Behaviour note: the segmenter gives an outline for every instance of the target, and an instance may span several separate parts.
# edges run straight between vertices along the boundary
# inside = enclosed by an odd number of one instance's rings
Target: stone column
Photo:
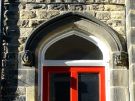
[[[129,79],[128,78],[128,66],[127,57],[127,53],[125,52],[115,52],[113,55],[113,65],[110,71],[110,75],[111,81],[110,81],[111,97],[111,101],[129,101],[129,90],[128,86],[129,88],[128,83]]]
[[[129,85],[130,97],[130,101],[135,101],[135,1],[133,0],[126,0],[126,25],[127,41],[128,46],[129,62]]]

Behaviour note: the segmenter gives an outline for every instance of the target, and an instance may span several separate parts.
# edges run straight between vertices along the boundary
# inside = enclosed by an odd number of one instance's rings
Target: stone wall
[[[130,97],[130,101],[135,101],[135,4],[134,0],[126,0],[126,12],[127,10],[126,14],[127,18],[126,16],[126,27],[127,31],[126,29],[127,37],[128,50],[129,58],[129,75],[130,73],[129,78],[129,85]]]
[[[23,50],[24,45],[25,41],[30,33],[39,25],[43,22],[46,21],[51,18],[64,12],[73,11],[83,12],[87,12],[108,25],[118,32],[120,36],[126,38],[125,27],[125,15],[126,17],[125,10],[125,1],[123,0],[69,0],[63,0],[63,2],[60,1],[62,0],[5,0],[4,23],[5,32],[4,51],[3,67],[4,67],[3,71],[2,82],[3,85],[2,90],[2,101],[36,101],[33,99],[37,99],[36,93],[35,95],[37,84],[37,69],[33,67],[29,67],[23,66],[21,64],[21,58],[20,54]],[[112,85],[111,83],[112,89],[112,101],[128,101],[128,99],[125,95],[127,94],[128,90],[128,85],[123,83],[124,79],[121,83],[121,77],[125,74],[126,76],[126,80],[128,80],[128,73],[127,69],[120,69],[112,68],[111,74],[112,80]],[[123,94],[123,98],[118,98],[120,97],[116,95],[119,94]],[[124,89],[120,88],[121,84]],[[120,79],[116,79],[115,77],[119,77]],[[132,46],[132,51],[134,48],[134,46]],[[117,82],[119,83],[114,83]]]

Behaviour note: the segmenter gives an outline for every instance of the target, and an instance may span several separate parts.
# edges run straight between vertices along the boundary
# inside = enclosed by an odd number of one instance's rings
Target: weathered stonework
[[[127,30],[129,34],[127,34],[128,38],[129,44],[134,44],[135,43],[134,38],[134,33],[135,31],[133,27],[130,26],[134,26],[134,14],[135,16],[134,10],[130,13],[128,14],[129,24],[125,23],[126,16],[125,11],[125,0],[74,0],[74,2],[71,0],[57,0],[53,3],[48,0],[5,0],[4,24],[6,40],[4,45],[4,49],[5,51],[3,63],[6,68],[4,71],[3,75],[5,75],[3,78],[4,84],[8,84],[9,88],[3,87],[2,91],[7,93],[2,95],[2,100],[4,101],[8,101],[8,99],[15,99],[12,101],[36,101],[37,95],[37,88],[36,90],[38,75],[37,71],[37,67],[33,67],[25,66],[22,65],[23,63],[21,59],[23,54],[22,53],[27,38],[34,29],[42,23],[56,16],[65,12],[86,12],[97,18],[99,20],[105,23],[116,31],[117,31],[119,35],[125,37],[126,40],[126,34],[125,25],[128,25],[128,30]],[[129,95],[128,86],[128,70],[127,65],[123,65],[117,66],[113,64],[114,67],[110,67],[111,71],[110,75],[112,79],[110,80],[111,92],[111,101],[135,101],[133,100],[129,100],[128,95]],[[134,49],[132,45],[131,45],[132,49],[131,51],[129,48],[130,63],[134,62],[134,53]],[[135,82],[134,75],[134,68],[132,68],[132,78],[133,82]],[[132,84],[132,92],[135,88]],[[12,89],[11,93],[9,92],[13,86],[16,86]],[[131,93],[133,99],[135,93]],[[133,3],[131,8],[135,8]],[[12,83],[13,79],[16,82]],[[11,74],[11,77],[9,78],[9,74]],[[9,69],[13,69],[14,70],[9,70]],[[58,4],[53,4],[56,3]]]

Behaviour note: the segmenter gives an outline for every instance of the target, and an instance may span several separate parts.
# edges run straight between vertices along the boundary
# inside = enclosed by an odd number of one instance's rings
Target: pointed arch
[[[44,42],[42,41],[46,41],[46,37],[48,37],[48,39],[47,39],[48,41],[50,36],[55,37],[56,37],[55,32],[64,33],[74,30],[80,31],[81,32],[87,34],[87,36],[93,35],[94,36],[100,39],[106,43],[112,52],[121,51],[125,51],[125,44],[123,41],[123,39],[118,36],[118,33],[108,26],[102,22],[98,20],[94,17],[87,13],[73,12],[68,12],[59,15],[51,19],[46,22],[45,22],[38,27],[31,33],[27,39],[26,43],[25,44],[24,51],[29,51],[34,55],[34,59],[35,57],[36,49]],[[33,62],[32,65],[34,65]],[[51,38],[50,39],[51,41]]]

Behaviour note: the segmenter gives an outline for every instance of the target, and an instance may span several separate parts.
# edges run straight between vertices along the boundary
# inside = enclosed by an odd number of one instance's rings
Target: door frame
[[[46,93],[42,95],[46,95],[41,97],[44,97],[41,99],[44,99],[48,101],[49,101],[49,93],[50,89],[49,88],[49,84],[50,78],[49,78],[52,73],[71,73],[70,76],[71,77],[77,78],[75,79],[77,80],[75,84],[76,84],[75,87],[77,87],[77,89],[75,90],[71,88],[72,84],[74,84],[74,81],[71,80],[70,93],[70,101],[78,101],[78,84],[77,85],[78,79],[78,73],[98,73],[99,77],[99,101],[106,101],[105,98],[105,93],[106,95],[105,88],[105,70],[104,66],[56,66],[58,67],[52,66],[44,66],[43,69],[44,74],[43,76],[45,80],[44,83],[43,81],[44,86],[43,88],[44,92],[43,93],[45,92]],[[44,84],[45,81],[49,83],[46,83]],[[76,97],[73,97],[74,96]]]
[[[110,59],[110,51],[107,45],[96,37],[92,35],[89,35],[90,33],[89,34],[85,32],[84,33],[74,30],[71,31],[62,33],[57,33],[56,31],[56,34],[51,36],[42,43],[38,49],[38,86],[39,84],[38,91],[38,97],[39,101],[42,101],[42,90],[43,74],[43,66],[104,66],[105,68],[105,77],[106,93],[106,101],[110,101],[110,67],[109,69],[110,65],[109,61]],[[54,43],[66,37],[70,36],[72,35],[76,35],[85,39],[91,42],[97,46],[101,51],[103,55],[103,60],[46,60],[44,56],[46,55],[44,55],[49,47]]]

